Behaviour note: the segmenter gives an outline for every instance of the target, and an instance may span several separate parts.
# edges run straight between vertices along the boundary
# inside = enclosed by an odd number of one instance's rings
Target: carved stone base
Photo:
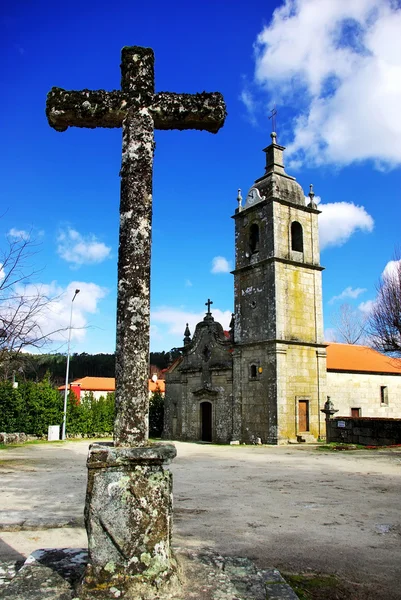
[[[81,598],[112,598],[151,597],[162,585],[170,579],[175,569],[175,562],[171,554],[172,498],[172,474],[162,467],[176,457],[176,448],[170,444],[156,444],[143,447],[118,447],[105,443],[96,443],[90,446],[88,460],[88,481],[85,510],[85,521],[88,537],[89,561],[80,593]]]

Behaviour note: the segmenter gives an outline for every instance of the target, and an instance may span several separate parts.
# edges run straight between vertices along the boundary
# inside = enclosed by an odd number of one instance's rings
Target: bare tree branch
[[[31,263],[32,259],[37,253],[38,244],[30,236],[15,238],[8,237],[6,250],[0,252],[0,377],[7,378],[17,365],[18,354],[25,348],[42,348],[52,339],[55,334],[66,330],[65,327],[50,332],[43,328],[46,324],[46,316],[52,304],[57,298],[47,296],[39,286],[35,286],[32,282],[32,278],[38,275],[39,271],[35,270]]]
[[[394,260],[391,264],[393,267],[383,274],[381,279],[377,287],[377,297],[369,317],[368,328],[373,344],[378,350],[398,356],[401,356],[401,257],[400,252],[396,252]]]
[[[335,331],[335,339],[340,342],[349,344],[366,343],[366,324],[367,318],[362,312],[353,308],[349,303],[345,303],[340,306],[338,311],[333,315],[332,319],[333,327]]]

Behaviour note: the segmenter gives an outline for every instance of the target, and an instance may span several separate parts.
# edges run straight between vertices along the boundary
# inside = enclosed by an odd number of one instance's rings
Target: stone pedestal
[[[88,536],[89,560],[82,586],[81,598],[128,598],[151,597],[173,575],[175,564],[171,551],[172,499],[172,474],[162,467],[176,457],[176,448],[170,444],[157,444],[140,447],[116,447],[111,443],[95,443],[90,446],[88,460],[88,483],[85,510],[85,522]]]

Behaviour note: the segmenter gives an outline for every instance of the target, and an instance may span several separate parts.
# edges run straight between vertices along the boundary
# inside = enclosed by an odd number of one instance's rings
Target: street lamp
[[[65,381],[64,404],[63,412],[62,435],[62,440],[65,440],[66,430],[66,421],[67,407],[68,385],[69,372],[70,350],[71,331],[72,323],[72,319],[73,303],[77,294],[81,291],[78,289],[76,289],[73,297],[71,303],[71,307],[69,327],[68,344],[67,355],[66,376]]]

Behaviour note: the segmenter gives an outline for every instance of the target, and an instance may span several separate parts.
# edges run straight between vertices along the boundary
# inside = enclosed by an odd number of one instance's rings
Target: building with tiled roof
[[[72,381],[69,385],[69,387],[79,399],[86,394],[92,393],[95,398],[97,399],[110,393],[115,391],[115,378],[107,377],[95,377],[88,376]],[[165,380],[154,378],[148,379],[148,385],[149,395],[159,390],[164,396],[165,390]],[[65,384],[57,388],[61,391],[65,391]]]
[[[380,353],[369,347],[364,346],[334,343],[330,343],[327,348],[327,394],[331,397],[339,416],[351,416],[401,418],[401,360]]]
[[[264,151],[266,155],[265,173],[254,182],[243,201],[240,189],[237,198],[238,205],[233,216],[235,228],[234,311],[229,333],[225,332],[220,324],[215,322],[211,310],[212,301],[208,300],[206,317],[197,325],[192,338],[188,325],[185,330],[181,357],[171,365],[166,374],[166,391],[164,437],[172,439],[211,441],[221,443],[237,442],[278,444],[301,441],[314,441],[326,435],[325,415],[321,412],[329,395],[338,416],[401,417],[401,363],[365,346],[326,343],[324,339],[322,300],[322,267],[320,263],[318,224],[319,211],[311,185],[308,199],[296,180],[285,172],[283,157],[284,148],[278,144],[276,134],[272,132],[272,142]]]

